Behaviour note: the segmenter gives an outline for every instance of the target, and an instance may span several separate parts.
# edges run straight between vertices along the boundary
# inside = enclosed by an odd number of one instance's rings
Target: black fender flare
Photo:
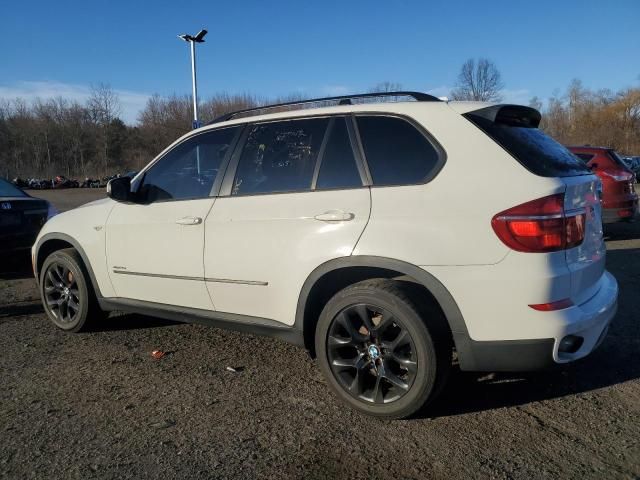
[[[66,234],[58,232],[52,232],[44,235],[38,240],[35,246],[34,271],[36,278],[36,282],[39,282],[39,277],[40,273],[38,267],[38,259],[41,246],[48,241],[53,240],[60,240],[68,243],[78,252],[82,259],[85,267],[88,271],[95,294],[97,298],[102,298],[102,296],[94,273],[90,262],[84,250],[80,245],[79,242],[72,237]]]
[[[426,288],[433,296],[438,303],[450,328],[461,368],[466,369],[472,369],[475,363],[474,358],[472,344],[465,321],[459,308],[451,294],[438,279],[422,268],[404,261],[391,258],[376,256],[359,255],[339,258],[327,261],[313,270],[306,280],[300,292],[296,311],[295,328],[304,331],[304,322],[305,310],[308,298],[313,287],[319,279],[328,273],[340,269],[352,267],[370,267],[396,271],[413,278]]]

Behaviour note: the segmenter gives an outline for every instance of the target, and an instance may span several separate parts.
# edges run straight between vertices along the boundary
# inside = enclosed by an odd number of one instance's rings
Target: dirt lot
[[[548,372],[523,375],[479,375],[456,372],[430,417],[406,421],[384,422],[364,417],[343,407],[328,390],[316,366],[303,351],[279,341],[140,316],[118,316],[107,321],[99,332],[66,335],[49,324],[41,308],[26,258],[4,260],[0,281],[0,476],[10,478],[288,478],[522,478],[640,478],[640,223],[609,229],[607,267],[619,279],[621,291],[619,312],[602,347],[588,358],[573,365]],[[74,190],[62,192],[36,192],[63,210],[103,194],[95,191]],[[149,353],[156,348],[170,353],[155,361]]]

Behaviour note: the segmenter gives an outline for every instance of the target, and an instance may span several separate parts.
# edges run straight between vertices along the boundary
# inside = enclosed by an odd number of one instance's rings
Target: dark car
[[[58,212],[48,201],[32,197],[11,183],[0,178],[0,254],[29,249],[33,244],[40,229],[49,218]]]
[[[613,149],[605,147],[579,146],[569,146],[568,149],[589,166],[594,173],[599,177],[602,183],[602,223],[610,223],[633,220],[638,212],[638,196],[634,190],[635,176],[632,172]]]

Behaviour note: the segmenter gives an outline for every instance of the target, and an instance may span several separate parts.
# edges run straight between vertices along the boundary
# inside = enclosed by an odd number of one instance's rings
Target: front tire
[[[45,312],[54,325],[63,330],[71,332],[78,332],[89,329],[94,320],[101,315],[88,274],[80,256],[75,249],[64,249],[53,252],[44,260],[40,275],[39,288]]]
[[[315,347],[320,367],[329,384],[339,398],[360,412],[381,418],[396,419],[409,417],[434,400],[446,380],[451,364],[451,342],[442,327],[442,313],[418,299],[406,282],[375,278],[354,284],[337,293],[324,307],[316,328]]]

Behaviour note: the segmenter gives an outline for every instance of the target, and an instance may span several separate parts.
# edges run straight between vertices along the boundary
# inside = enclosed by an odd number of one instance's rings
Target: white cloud
[[[90,86],[47,81],[21,81],[8,85],[0,85],[0,99],[5,99],[12,100],[18,98],[31,102],[38,98],[43,99],[49,99],[59,97],[78,102],[83,103],[87,101],[91,94],[91,90]],[[129,124],[134,124],[137,120],[138,112],[143,109],[150,95],[142,93],[125,90],[113,89],[119,98],[121,106],[121,117],[123,121]]]

